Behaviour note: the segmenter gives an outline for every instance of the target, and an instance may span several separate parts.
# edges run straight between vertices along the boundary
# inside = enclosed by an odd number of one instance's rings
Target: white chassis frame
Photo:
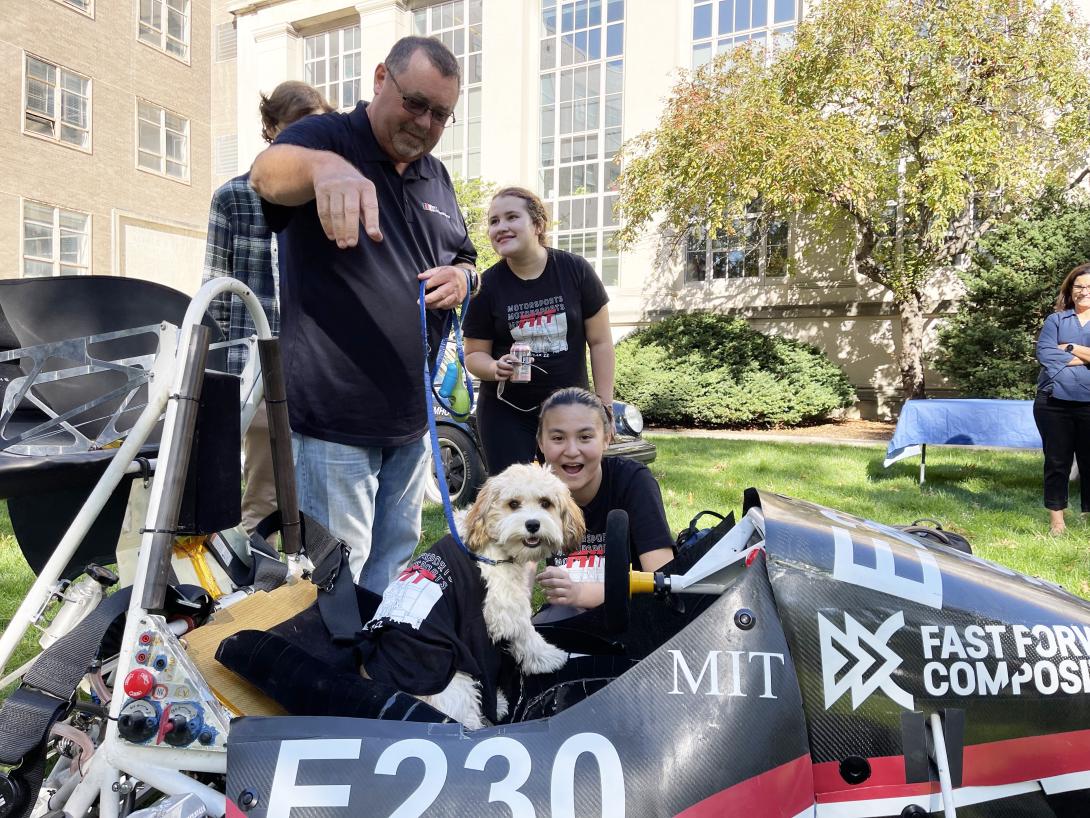
[[[271,338],[269,323],[253,291],[233,278],[218,277],[203,285],[191,302],[179,330],[165,324],[149,383],[148,403],[14,615],[0,639],[0,671],[6,665],[23,636],[47,604],[64,569],[124,475],[139,468],[133,460],[166,410],[155,474],[166,474],[179,465],[169,461],[172,439],[176,433],[178,401],[170,399],[179,393],[185,354],[195,327],[201,323],[213,298],[228,292],[242,298],[254,322],[258,339]],[[224,816],[226,808],[225,795],[179,772],[183,771],[226,774],[226,752],[197,749],[137,746],[120,738],[116,722],[124,699],[124,669],[130,666],[141,618],[148,612],[142,606],[154,532],[143,533],[113,690],[106,733],[64,809],[67,814],[82,815],[98,800],[100,817],[115,818],[120,814],[117,788],[121,774],[129,775],[169,795],[195,793],[204,801],[209,815]],[[242,430],[244,434],[263,395],[263,384],[254,347],[243,375]],[[153,529],[166,481],[154,479],[149,493],[146,528]]]

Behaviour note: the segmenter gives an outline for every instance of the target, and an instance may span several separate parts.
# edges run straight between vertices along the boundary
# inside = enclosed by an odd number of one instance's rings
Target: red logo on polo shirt
[[[426,211],[436,213],[450,220],[450,216],[446,213],[434,205],[426,202],[422,202],[422,208]]]

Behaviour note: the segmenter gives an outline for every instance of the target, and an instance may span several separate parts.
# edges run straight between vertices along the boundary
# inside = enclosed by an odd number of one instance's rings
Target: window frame
[[[538,72],[537,113],[539,118],[538,149],[538,188],[552,216],[556,246],[585,257],[608,288],[621,286],[623,265],[613,240],[619,227],[616,207],[620,196],[615,185],[620,168],[612,161],[624,135],[624,106],[626,46],[629,7],[623,0],[543,0],[538,19],[538,38],[541,55],[552,55],[540,63]],[[593,256],[582,255],[592,235]],[[608,41],[612,35],[619,44],[613,52]]]
[[[91,77],[24,50],[22,64],[22,94],[21,131],[25,135],[90,154],[93,147],[93,81]],[[51,118],[38,111],[31,111],[29,104],[29,93],[28,84],[30,80],[29,65],[30,59],[52,67],[56,73],[56,81],[52,84],[54,104],[54,110]],[[63,87],[63,73],[80,78],[86,83],[86,115],[87,127],[83,129],[64,121],[63,94],[68,93]],[[44,120],[50,119],[53,131],[52,135],[27,128],[27,119],[32,116]],[[87,139],[86,146],[62,138],[63,126],[85,131]]]
[[[53,0],[74,11],[91,19],[95,19],[95,0],[87,0],[87,9],[81,8],[74,4],[76,0]]]
[[[303,81],[315,87],[330,104],[338,111],[344,112],[351,111],[362,97],[365,88],[362,55],[362,27],[357,17],[355,22],[340,20],[341,24],[302,35],[303,49],[302,77]],[[332,35],[338,37],[338,77],[334,83],[330,78],[329,71],[331,57],[328,46],[328,39]],[[308,42],[319,38],[325,38],[325,51],[323,57],[311,59],[307,57]],[[344,58],[347,54],[356,55],[360,73],[358,77],[344,77]],[[356,81],[359,85],[359,91],[349,105],[345,106],[340,105],[343,95],[343,85]],[[322,82],[317,82],[307,74],[309,67],[319,62],[325,67],[326,79]],[[345,32],[355,28],[359,45],[351,50],[345,52],[344,45]],[[336,99],[329,92],[329,88],[335,84],[337,88]]]
[[[136,169],[157,176],[186,185],[190,184],[192,169],[191,130],[191,119],[175,111],[145,98],[136,97],[134,116],[135,133],[134,160]],[[150,153],[140,147],[140,126],[142,121],[151,121],[141,119],[140,110],[141,103],[158,109],[160,113],[158,126],[160,135],[159,146],[161,153],[157,154],[160,160],[158,169],[149,168],[140,163],[141,153]],[[166,143],[167,136],[166,117],[168,113],[184,121],[185,125],[185,157],[184,161],[185,173],[184,177],[176,176],[166,171],[167,160]]]
[[[747,223],[756,225],[757,242],[750,244],[751,231],[747,229],[730,234],[723,231],[714,236],[705,228],[692,228],[684,238],[684,258],[682,268],[682,286],[713,286],[716,281],[748,281],[760,283],[783,283],[791,276],[790,268],[794,235],[793,218],[763,218],[759,212],[749,212],[746,217]],[[741,250],[743,266],[750,254],[756,251],[758,270],[757,275],[729,275],[729,259],[721,276],[715,274],[717,256],[726,257]],[[770,276],[767,271],[772,255],[771,248],[783,245],[783,273]],[[690,259],[695,256],[703,258],[702,276],[696,278],[691,274],[692,266]],[[697,229],[702,233],[704,246],[701,253],[693,244],[694,233]],[[774,230],[782,227],[784,234],[782,242],[769,243]]]
[[[481,177],[483,131],[482,122],[485,26],[482,0],[445,0],[433,4],[412,9],[412,33],[417,36],[431,37],[444,43],[456,57],[462,73],[462,88],[454,112],[456,119],[454,124],[445,130],[433,153],[452,173],[466,179],[476,179]],[[454,17],[455,6],[461,4],[461,22]],[[479,42],[475,42],[474,34],[479,35]]]
[[[179,0],[185,5],[183,38],[184,54],[179,54],[167,48],[167,41],[180,42],[169,34],[169,27],[163,24],[168,18],[170,9],[169,4],[173,0],[137,0],[135,20],[137,41],[186,65],[191,65],[192,37],[192,14],[193,4],[192,0]],[[160,7],[160,28],[155,28],[153,22],[144,22],[142,4],[146,2]],[[158,38],[144,37],[145,25],[149,31],[158,33]]]
[[[690,67],[695,70],[713,59],[718,55],[746,43],[759,43],[770,56],[793,42],[794,31],[803,17],[802,0],[786,0],[794,4],[794,17],[790,20],[776,21],[776,0],[765,0],[765,19],[763,24],[754,24],[752,17],[752,0],[744,0],[750,4],[746,25],[737,28],[737,16],[728,23],[730,30],[720,31],[723,26],[719,17],[723,7],[721,0],[691,0],[689,14]],[[707,11],[708,33],[697,36],[697,14]],[[730,6],[733,14],[737,15],[736,0]],[[701,55],[698,60],[698,50]]]
[[[92,250],[93,230],[93,216],[91,212],[72,209],[30,198],[20,197],[20,217],[19,226],[20,244],[19,255],[20,259],[19,278],[42,278],[46,276],[26,276],[26,264],[28,260],[39,263],[50,263],[54,269],[50,277],[72,274],[60,271],[62,267],[85,267],[83,271],[74,274],[79,275],[91,275],[93,271],[93,254]],[[27,205],[53,209],[51,235],[53,246],[53,254],[49,260],[42,257],[27,256],[26,251]],[[75,215],[86,218],[86,230],[82,235],[85,242],[84,248],[86,260],[86,265],[66,263],[61,260],[61,230],[60,221],[62,213]]]

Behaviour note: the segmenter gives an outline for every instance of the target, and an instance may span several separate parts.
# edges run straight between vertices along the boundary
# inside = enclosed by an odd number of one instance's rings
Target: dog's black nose
[[[536,519],[530,519],[525,522],[525,527],[528,532],[532,534],[536,533],[540,528],[540,522]]]

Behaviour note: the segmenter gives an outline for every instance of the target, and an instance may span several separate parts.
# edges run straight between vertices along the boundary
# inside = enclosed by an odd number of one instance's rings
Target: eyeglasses
[[[430,112],[431,124],[444,128],[454,124],[456,120],[454,112],[439,108],[431,107],[428,101],[419,97],[411,96],[406,96],[392,72],[387,69],[387,75],[393,82],[399,94],[402,98],[402,108],[415,117],[419,117],[426,112]]]
[[[1084,286],[1077,285],[1072,287],[1072,292],[1090,292],[1090,285]]]

